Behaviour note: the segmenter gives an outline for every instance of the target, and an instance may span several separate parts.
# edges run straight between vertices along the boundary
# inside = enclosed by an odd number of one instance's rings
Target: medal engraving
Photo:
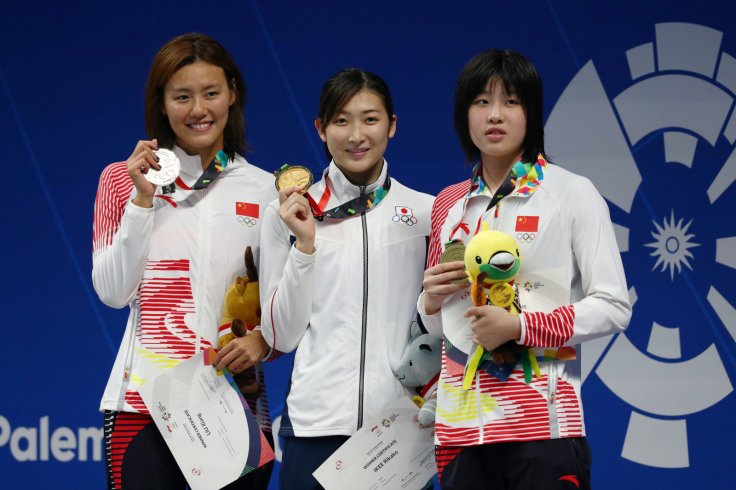
[[[300,187],[300,193],[304,194],[313,183],[313,176],[310,170],[304,166],[296,165],[291,165],[285,164],[276,173],[275,188],[279,190],[295,186]]]
[[[491,304],[499,307],[506,308],[512,305],[515,297],[515,293],[513,287],[507,283],[496,283],[489,289],[489,297]]]
[[[168,186],[174,182],[178,176],[180,171],[180,163],[178,158],[173,151],[165,149],[160,149],[155,152],[159,159],[160,170],[155,170],[150,167],[144,176],[148,181],[158,186]]]
[[[457,261],[464,261],[465,246],[461,240],[455,240],[445,244],[445,250],[442,255],[441,259],[441,263]],[[468,281],[467,277],[456,279],[450,282],[457,284],[467,283]]]

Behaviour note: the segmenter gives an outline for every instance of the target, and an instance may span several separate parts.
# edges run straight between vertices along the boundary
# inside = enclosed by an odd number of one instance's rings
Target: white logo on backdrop
[[[614,224],[617,241],[626,263],[632,303],[641,300],[642,307],[659,300],[665,312],[667,295],[689,290],[692,309],[683,319],[684,325],[636,324],[637,307],[631,324],[636,328],[651,328],[645,353],[631,341],[632,331],[582,345],[583,381],[593,370],[609,389],[633,408],[621,456],[644,465],[663,468],[689,467],[687,415],[706,410],[728,396],[734,389],[713,338],[717,338],[731,363],[736,332],[736,310],[714,284],[719,268],[736,269],[736,236],[729,236],[734,226],[714,226],[713,216],[731,216],[716,202],[736,180],[736,112],[733,108],[736,91],[736,58],[720,50],[723,33],[704,26],[682,23],[656,24],[655,41],[634,47],[626,52],[632,83],[615,97],[609,98],[593,61],[589,61],[570,82],[553,109],[545,128],[548,153],[564,167],[590,178],[606,199],[630,218]],[[682,355],[691,344],[681,342],[681,335],[698,329],[710,342],[696,355]],[[703,274],[711,274],[701,294],[697,294],[696,281],[703,281]],[[648,195],[664,196],[661,202],[650,202]],[[639,257],[633,265],[627,261],[627,255]],[[692,169],[695,161],[702,163],[697,172]],[[650,164],[655,153],[659,167]]]

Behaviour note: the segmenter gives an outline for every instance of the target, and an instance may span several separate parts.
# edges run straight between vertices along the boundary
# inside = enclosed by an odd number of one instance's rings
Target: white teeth
[[[205,129],[210,126],[211,123],[201,123],[197,124],[192,124],[189,126],[195,129]]]

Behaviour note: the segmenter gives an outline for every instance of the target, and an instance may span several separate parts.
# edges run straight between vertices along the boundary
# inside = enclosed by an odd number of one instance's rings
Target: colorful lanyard
[[[516,162],[502,184],[492,197],[490,202],[486,208],[486,212],[498,204],[507,195],[515,194],[526,197],[534,193],[537,189],[544,177],[544,169],[548,164],[540,154],[535,163]],[[473,176],[463,207],[460,222],[452,228],[449,238],[451,242],[455,234],[461,230],[470,237],[470,229],[464,221],[469,198],[482,193],[486,187],[486,183],[482,180],[482,167],[477,163],[473,170]],[[484,212],[481,213],[473,236],[479,231]]]
[[[383,184],[367,195],[362,193],[358,197],[337,206],[331,209],[323,211],[331,196],[330,183],[328,175],[325,175],[325,190],[318,203],[314,200],[308,192],[305,194],[312,209],[313,214],[316,219],[321,221],[325,218],[336,219],[345,219],[370,210],[379,204],[385,198],[389,191],[391,184],[391,180],[387,172],[385,180]]]
[[[168,193],[173,192],[175,185],[185,190],[197,190],[206,188],[222,173],[223,169],[227,166],[229,161],[228,157],[222,149],[217,152],[217,153],[213,159],[199,178],[191,188],[186,184],[184,182],[179,175],[174,183],[169,186],[169,192],[165,188],[163,193]]]

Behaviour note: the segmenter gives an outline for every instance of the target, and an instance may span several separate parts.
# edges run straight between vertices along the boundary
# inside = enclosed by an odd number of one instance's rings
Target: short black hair
[[[461,72],[456,85],[454,108],[454,124],[464,153],[468,161],[473,163],[480,160],[480,152],[471,139],[468,118],[468,111],[476,97],[483,92],[490,80],[501,80],[506,92],[517,94],[526,116],[526,133],[524,141],[522,158],[524,162],[535,162],[539,153],[546,159],[544,148],[543,108],[543,96],[541,79],[535,67],[526,57],[515,51],[492,49],[478,54],[467,63]]]
[[[323,132],[330,122],[354,96],[363,90],[368,90],[376,94],[381,100],[390,120],[394,115],[394,109],[391,95],[387,84],[382,78],[375,74],[362,69],[354,68],[346,68],[336,73],[327,80],[323,86],[320,98],[318,117]],[[332,158],[326,144],[325,149],[328,157]]]

